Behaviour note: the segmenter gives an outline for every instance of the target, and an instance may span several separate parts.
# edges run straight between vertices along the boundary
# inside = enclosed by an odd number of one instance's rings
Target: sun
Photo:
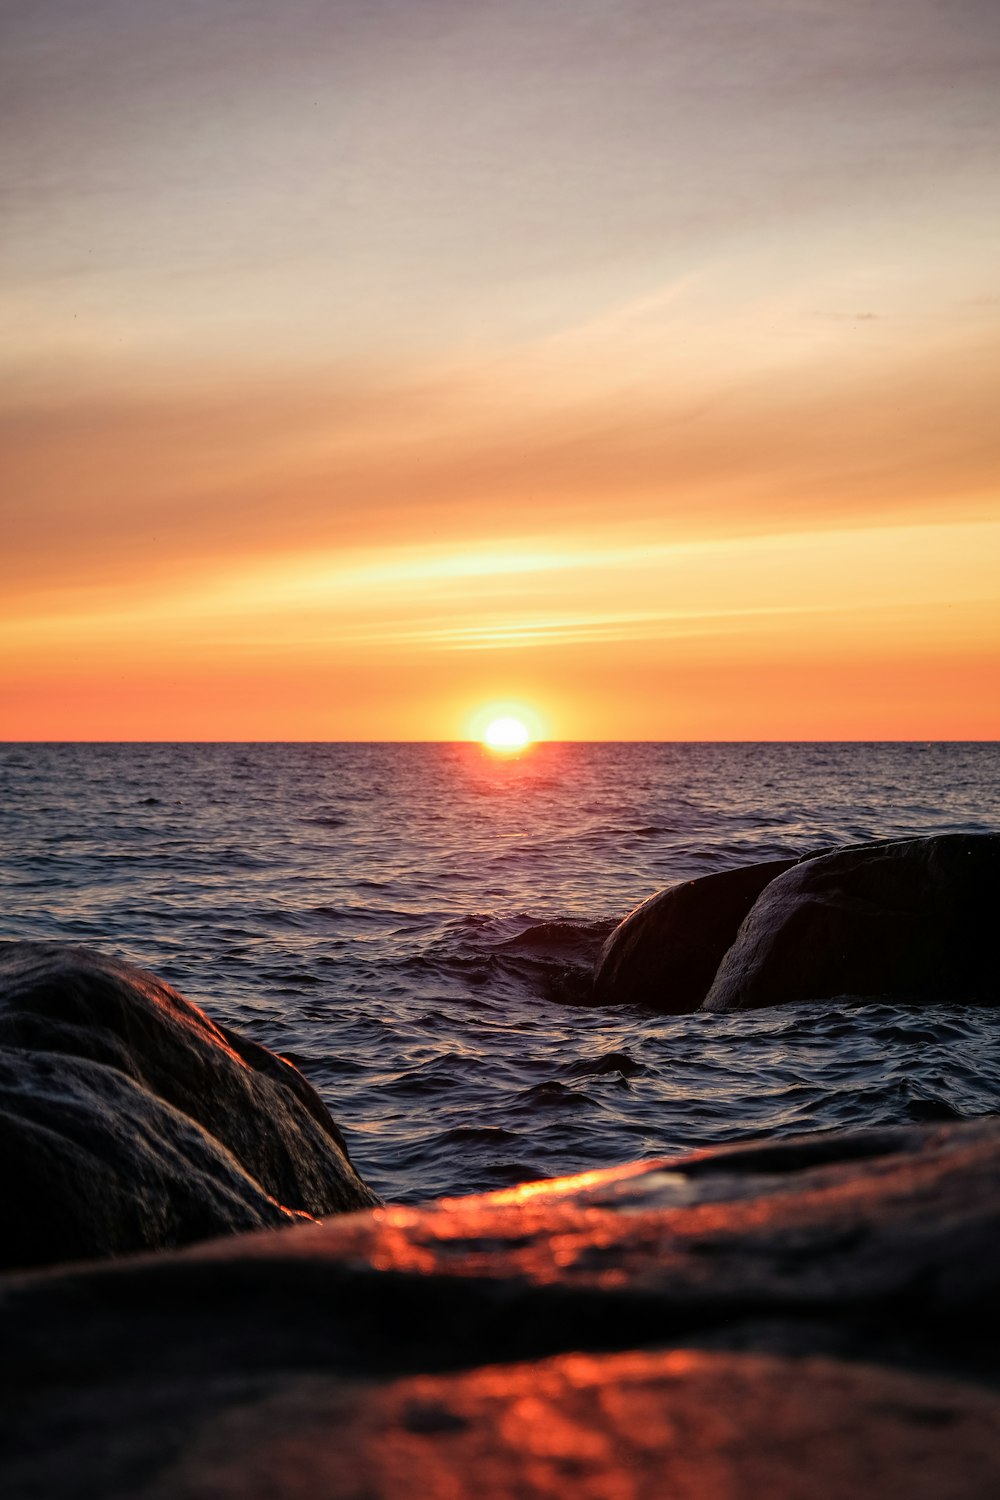
[[[512,751],[525,748],[530,742],[531,735],[527,725],[520,719],[512,715],[503,715],[490,721],[482,736],[483,743],[489,748],[496,751]]]
[[[483,701],[468,713],[464,725],[464,737],[480,744],[484,749],[497,754],[513,756],[516,752],[525,751],[550,737],[550,725],[546,716],[526,698],[495,698]]]

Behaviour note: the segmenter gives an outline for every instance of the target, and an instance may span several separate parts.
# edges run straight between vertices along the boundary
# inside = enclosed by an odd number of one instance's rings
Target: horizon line
[[[560,739],[541,737],[532,740],[522,748],[528,750],[538,745],[580,746],[585,745],[945,745],[1000,744],[1000,738],[984,736],[980,737],[940,738],[918,736],[882,738],[743,738],[729,739],[720,737],[659,739],[644,738],[622,739]],[[284,738],[248,739],[205,738],[192,739],[90,738],[62,739],[7,739],[0,736],[0,746],[26,747],[31,746],[97,745],[101,746],[202,745],[235,745],[386,746],[429,745],[434,746],[483,745],[483,741],[475,737],[444,739],[340,739]]]

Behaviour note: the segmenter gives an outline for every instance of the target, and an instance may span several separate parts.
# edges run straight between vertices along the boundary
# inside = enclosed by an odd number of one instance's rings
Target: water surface
[[[320,1091],[344,1128],[358,1167],[377,1189],[398,1200],[479,1190],[648,1155],[803,1129],[976,1115],[1000,1108],[1000,1041],[995,1014],[948,1002],[932,1008],[817,1004],[730,1016],[655,1017],[636,1009],[595,1009],[573,1003],[600,937],[636,903],[669,882],[737,865],[870,838],[997,829],[998,745],[544,744],[508,759],[471,745],[267,745],[1,745],[3,937],[56,939],[96,945],[152,968],[217,1017],[294,1059]]]

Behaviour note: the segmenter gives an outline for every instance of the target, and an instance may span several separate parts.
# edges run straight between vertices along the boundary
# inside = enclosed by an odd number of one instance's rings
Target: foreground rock
[[[1000,1003],[1000,965],[997,960],[997,913],[1000,908],[1000,835],[940,836],[844,849],[800,863],[765,886],[721,963],[702,1008],[713,1011],[743,1009],[844,995],[914,1001]]]
[[[647,899],[614,929],[600,953],[594,973],[594,996],[598,1001],[644,1005],[669,1015],[696,1011],[709,990],[722,957],[733,942],[741,924],[765,886],[798,862],[787,858],[718,872],[673,886]]]
[[[998,1354],[989,1330],[1000,1307],[1000,1121],[825,1135],[626,1167],[474,1198],[348,1215],[316,1228],[258,1235],[61,1274],[8,1279],[0,1312],[6,1358],[0,1371],[0,1490],[8,1500],[82,1500],[95,1495],[163,1500],[329,1497],[333,1500],[521,1500],[532,1497],[824,1500],[983,1500],[1000,1492]]]
[[[88,950],[52,944],[0,943],[0,1160],[4,1161],[0,1267],[25,1267],[183,1244],[218,1234],[264,1227],[371,1205],[378,1201],[352,1168],[341,1134],[318,1095],[291,1064],[221,1026],[151,975]]]

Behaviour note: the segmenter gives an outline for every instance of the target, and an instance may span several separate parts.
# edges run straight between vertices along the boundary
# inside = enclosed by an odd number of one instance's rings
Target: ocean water
[[[155,970],[210,1013],[294,1060],[322,1093],[346,1133],[355,1163],[376,1189],[396,1201],[471,1192],[641,1157],[766,1135],[838,1126],[975,1116],[1000,1109],[1000,1031],[995,1013],[948,1002],[930,1008],[822,1003],[735,1015],[666,1016],[581,1004],[593,956],[611,926],[647,895],[678,879],[827,845],[932,832],[996,830],[1000,746],[988,744],[539,744],[520,756],[503,759],[473,744],[0,745],[2,937],[73,941],[109,950]]]

